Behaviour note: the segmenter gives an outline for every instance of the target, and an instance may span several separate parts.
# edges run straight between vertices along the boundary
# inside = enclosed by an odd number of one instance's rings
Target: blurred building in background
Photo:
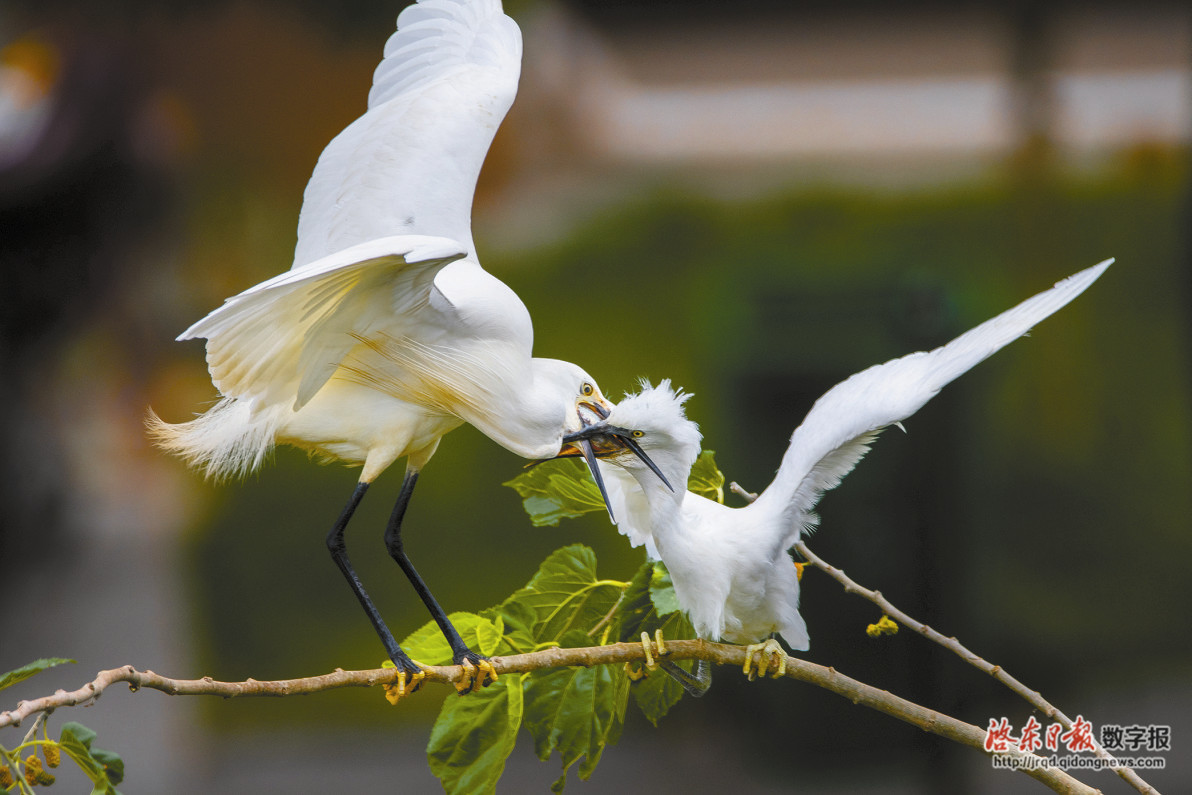
[[[824,389],[862,367],[938,343],[1107,255],[1119,262],[1087,296],[961,381],[889,438],[825,502],[814,546],[826,558],[1094,722],[1172,724],[1173,745],[1192,735],[1188,645],[1170,619],[1187,605],[1192,427],[1189,351],[1188,143],[1192,135],[1192,9],[1178,3],[839,3],[526,0],[507,6],[526,36],[521,94],[496,140],[477,193],[476,238],[485,265],[522,294],[535,319],[539,355],[574,359],[595,374],[609,396],[634,388],[638,376],[671,377],[697,394],[688,407],[728,476],[748,487],[768,481],[792,428]],[[335,4],[278,0],[178,3],[14,3],[0,11],[0,241],[3,476],[0,480],[0,672],[45,655],[79,659],[1,694],[7,702],[81,684],[99,669],[131,664],[179,677],[278,678],[378,665],[382,653],[326,557],[322,537],[355,477],[280,450],[276,464],[245,483],[211,487],[148,447],[140,424],[147,405],[178,421],[214,397],[197,345],[171,339],[226,297],[289,266],[302,189],[321,148],[358,113],[399,4],[372,0]],[[580,792],[683,786],[686,791],[1017,792],[1025,778],[991,770],[984,758],[807,688],[740,681],[726,670],[703,702],[683,702],[657,730],[636,719]],[[435,791],[422,751],[439,696],[426,692],[394,712],[373,692],[230,704],[115,692],[78,716],[129,764],[124,793],[330,789]],[[451,433],[432,465],[454,476],[427,480],[409,514],[409,544],[448,609],[482,609],[522,585],[549,550],[578,540],[595,547],[610,577],[627,577],[640,558],[600,518],[534,530],[507,487],[521,463],[471,429]],[[803,583],[813,659],[976,724],[1026,711],[963,664],[905,635],[875,643],[863,634],[873,610],[812,573]],[[381,532],[400,473],[381,479],[348,537],[364,578],[399,635],[421,626],[425,615],[380,549]],[[509,792],[545,789],[558,773],[526,747],[514,753],[504,782]],[[1186,769],[1145,776],[1161,789],[1189,787]],[[599,346],[573,321],[577,310],[605,326]],[[1104,773],[1091,782],[1111,792],[1120,781]]]
[[[686,178],[715,194],[733,196],[816,182],[897,188],[973,178],[1002,168],[1013,154],[1049,148],[1065,166],[1095,166],[1125,148],[1183,146],[1192,134],[1189,14],[1177,4],[939,3],[745,4],[580,2],[537,5],[532,27],[539,46],[526,48],[526,77],[512,122],[526,121],[504,140],[522,155],[517,175],[542,188],[582,173],[585,187],[575,191],[591,198],[593,182],[611,173],[639,183],[644,172]]]

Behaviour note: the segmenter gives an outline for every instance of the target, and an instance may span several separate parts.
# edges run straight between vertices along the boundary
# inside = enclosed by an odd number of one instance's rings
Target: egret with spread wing
[[[798,609],[799,580],[788,551],[818,521],[812,509],[824,492],[836,486],[864,455],[881,430],[914,414],[947,384],[1011,342],[1079,295],[1107,269],[1112,259],[1077,274],[932,351],[914,353],[856,373],[821,396],[793,435],[775,479],[752,504],[734,509],[691,492],[667,490],[633,454],[633,448],[644,450],[671,483],[685,483],[701,448],[698,425],[686,418],[683,405],[690,395],[673,391],[667,380],[618,402],[607,419],[571,436],[575,439],[590,439],[598,455],[621,531],[667,565],[678,601],[702,638],[750,645],[777,632],[795,651],[809,648],[808,630]],[[781,652],[775,640],[754,646],[750,655]],[[579,448],[565,447],[562,456],[579,454]]]
[[[150,414],[149,427],[159,444],[215,477],[241,475],[257,468],[273,445],[283,443],[363,467],[357,487],[326,539],[330,551],[399,670],[401,690],[420,682],[420,668],[400,649],[356,575],[345,551],[344,530],[370,483],[398,458],[407,458],[405,481],[385,534],[386,545],[448,639],[455,661],[467,670],[461,693],[496,677],[490,663],[467,647],[402,550],[402,519],[420,473],[447,432],[467,421],[509,450],[528,458],[547,458],[559,452],[564,434],[606,416],[610,406],[589,374],[570,362],[532,357],[532,320],[516,293],[480,267],[471,235],[471,203],[484,156],[517,91],[522,46],[519,28],[495,0],[424,0],[403,10],[375,74],[366,113],[341,132],[321,154],[305,193],[292,269],[240,293],[185,331],[178,339],[205,338],[210,374],[223,399],[189,423],[169,424]]]

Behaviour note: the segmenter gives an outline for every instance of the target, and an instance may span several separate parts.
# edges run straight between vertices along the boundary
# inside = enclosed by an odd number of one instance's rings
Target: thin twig
[[[812,552],[802,540],[793,548],[811,564],[843,584],[846,592],[861,596],[874,603],[886,613],[903,625],[949,650],[967,662],[995,679],[1020,696],[1050,719],[1057,721],[1070,731],[1074,724],[1069,717],[1045,699],[1039,691],[1030,689],[1000,666],[992,664],[970,650],[953,637],[946,637],[931,627],[913,618],[895,606],[878,591],[865,588],[854,581],[840,569],[827,563]],[[1112,768],[1126,781],[1138,791],[1147,795],[1158,795],[1157,791],[1143,780],[1130,768],[1114,764]],[[1116,762],[1116,758],[1093,739],[1094,754],[1099,758]]]
[[[1050,719],[1057,721],[1070,731],[1073,726],[1072,720],[1044,698],[1039,691],[1030,689],[999,666],[990,663],[968,649],[954,637],[946,637],[929,626],[913,618],[892,604],[879,591],[867,589],[854,581],[842,571],[811,552],[804,542],[800,541],[793,547],[807,562],[831,576],[843,585],[846,592],[861,596],[872,602],[903,625],[953,652],[967,662],[995,679],[1026,700]],[[1158,791],[1144,781],[1132,768],[1114,765],[1111,769],[1139,792],[1145,795],[1158,795]],[[749,492],[735,482],[729,486],[733,492],[750,502],[757,498],[757,494]],[[1094,754],[1099,758],[1116,762],[1115,758],[1094,739]]]
[[[93,702],[110,686],[124,681],[134,691],[145,687],[174,695],[215,695],[223,698],[303,695],[344,687],[367,687],[393,683],[398,674],[393,668],[358,671],[337,670],[332,673],[308,678],[274,681],[221,682],[208,677],[194,680],[174,679],[126,666],[100,672],[93,681],[72,692],[63,691],[32,701],[22,701],[12,711],[0,712],[0,727],[19,725],[28,716],[67,706],[79,706]],[[785,676],[830,690],[855,703],[884,713],[929,732],[969,746],[991,756],[984,748],[985,730],[858,681],[826,667],[787,656]],[[498,674],[527,672],[549,668],[619,664],[645,660],[645,651],[641,643],[620,643],[584,648],[550,648],[530,653],[490,659]],[[666,642],[667,657],[672,660],[702,659],[721,665],[743,666],[746,654],[745,647],[694,640],[675,640]],[[1041,766],[1032,770],[1024,763],[1019,769],[1058,792],[1090,795],[1099,792],[1058,769]],[[426,666],[426,681],[448,684],[463,676],[460,666]],[[1033,756],[1016,750],[1008,755],[1026,761]]]

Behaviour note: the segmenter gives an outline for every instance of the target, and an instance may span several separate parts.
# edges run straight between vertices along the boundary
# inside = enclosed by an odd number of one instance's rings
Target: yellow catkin
[[[868,625],[866,632],[870,637],[875,638],[885,635],[892,635],[898,633],[898,624],[891,619],[888,615],[885,615],[875,624]]]
[[[55,743],[46,743],[41,746],[42,751],[45,761],[46,766],[50,768],[57,768],[60,763],[60,747]]]
[[[6,790],[14,786],[16,782],[13,776],[11,768],[7,765],[0,765],[0,789]]]
[[[36,786],[38,783],[38,775],[43,772],[41,760],[35,755],[31,754],[25,760],[25,766],[24,777],[27,783],[31,786]]]

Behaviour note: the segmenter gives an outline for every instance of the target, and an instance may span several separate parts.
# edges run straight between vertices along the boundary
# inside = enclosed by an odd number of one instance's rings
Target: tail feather
[[[253,412],[248,402],[225,397],[206,412],[187,422],[167,424],[150,409],[146,418],[148,434],[160,448],[185,460],[187,464],[202,471],[206,477],[217,481],[246,476],[259,467],[273,447],[279,421],[277,412]]]

